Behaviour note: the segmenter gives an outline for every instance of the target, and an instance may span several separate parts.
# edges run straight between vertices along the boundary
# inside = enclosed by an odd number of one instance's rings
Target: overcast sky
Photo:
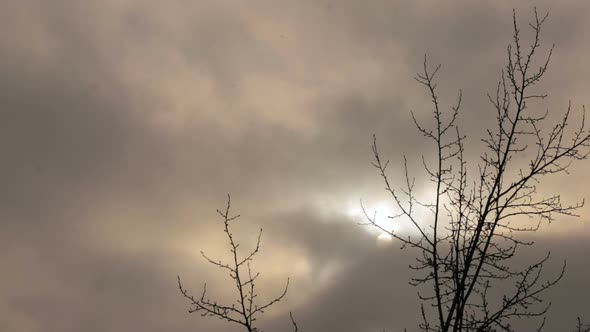
[[[575,111],[590,103],[590,16],[590,1],[527,1],[501,6],[497,1],[217,0],[99,0],[1,0],[0,9],[0,330],[21,332],[184,331],[240,331],[238,327],[187,313],[188,305],[178,292],[175,275],[181,274],[187,287],[198,293],[205,280],[213,296],[230,300],[233,294],[226,274],[206,264],[198,251],[223,258],[225,246],[221,224],[215,210],[224,207],[227,193],[232,193],[232,207],[242,215],[235,229],[245,248],[254,241],[258,227],[263,227],[262,248],[255,266],[261,273],[261,297],[268,298],[279,291],[287,277],[292,277],[289,296],[259,319],[266,331],[287,331],[289,310],[293,310],[302,331],[369,332],[415,330],[419,320],[419,301],[408,281],[415,252],[377,243],[378,233],[357,225],[360,198],[371,208],[387,212],[389,202],[376,171],[370,166],[372,134],[377,134],[384,154],[392,159],[391,178],[399,180],[403,154],[413,166],[436,151],[413,128],[410,109],[422,120],[431,115],[426,92],[413,79],[427,52],[433,63],[443,63],[439,85],[443,106],[452,104],[458,90],[463,88],[464,104],[461,123],[474,148],[495,114],[485,94],[495,88],[512,34],[512,4],[525,28],[535,5],[551,14],[543,34],[543,46],[556,45],[550,68],[540,89],[550,94],[542,107],[560,114],[571,98]],[[552,268],[568,259],[568,271],[563,281],[547,297],[554,303],[548,318],[548,332],[573,329],[577,315],[590,319],[590,266],[586,257],[590,247],[590,208],[584,207],[581,218],[560,218],[534,235],[536,249],[524,251],[518,262],[541,257],[547,251],[553,251]],[[590,162],[577,163],[569,176],[549,179],[543,191],[561,193],[568,202],[590,196]],[[418,167],[413,167],[423,196],[431,192]],[[476,161],[477,149],[467,152]]]

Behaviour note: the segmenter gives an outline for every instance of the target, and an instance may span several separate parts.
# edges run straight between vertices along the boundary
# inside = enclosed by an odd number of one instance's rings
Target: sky
[[[460,123],[468,138],[468,157],[477,161],[479,139],[492,123],[494,111],[485,94],[495,89],[512,34],[512,5],[524,27],[535,6],[551,13],[542,35],[544,47],[556,44],[551,64],[539,89],[550,95],[540,106],[559,116],[571,99],[575,111],[589,103],[590,69],[590,1],[401,1],[309,0],[287,1],[253,0],[117,0],[85,1],[3,0],[0,4],[0,194],[0,330],[29,332],[170,331],[241,331],[236,326],[187,312],[188,304],[177,289],[176,276],[181,275],[186,287],[198,294],[204,281],[213,296],[226,301],[234,296],[227,275],[203,261],[200,250],[215,258],[226,258],[227,249],[217,209],[222,209],[230,192],[233,210],[241,216],[234,229],[244,248],[254,243],[258,228],[263,227],[262,246],[254,265],[262,274],[259,285],[261,299],[279,293],[287,277],[291,280],[288,296],[258,320],[265,331],[289,331],[288,312],[292,310],[302,331],[366,332],[416,330],[420,306],[408,267],[416,253],[379,240],[379,233],[360,225],[359,200],[383,214],[395,212],[371,163],[372,134],[378,137],[383,154],[391,159],[391,178],[402,181],[402,157],[406,155],[421,195],[433,193],[420,168],[421,158],[436,151],[414,128],[409,111],[425,121],[432,114],[427,93],[412,77],[421,69],[425,53],[432,63],[442,63],[439,86],[442,105],[451,106],[459,88],[464,92]],[[531,236],[537,246],[522,252],[517,261],[525,263],[552,251],[551,274],[567,259],[568,267],[564,280],[546,296],[553,304],[548,316],[547,331],[573,329],[577,315],[590,320],[590,267],[586,258],[590,247],[590,208],[583,207],[580,218],[561,217]],[[574,202],[590,195],[590,160],[574,164],[570,175],[548,178],[541,190]]]

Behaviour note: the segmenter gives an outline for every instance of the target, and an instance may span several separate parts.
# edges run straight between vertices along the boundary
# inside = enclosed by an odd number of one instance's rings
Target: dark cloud
[[[431,110],[426,93],[412,78],[420,70],[425,52],[434,64],[443,62],[440,89],[443,105],[452,105],[458,89],[464,89],[463,123],[470,140],[469,158],[476,158],[479,137],[493,115],[484,93],[493,89],[505,59],[505,47],[511,36],[511,7],[489,2],[469,2],[406,4],[384,1],[297,1],[288,4],[262,0],[252,3],[201,1],[111,1],[91,2],[4,1],[0,15],[0,162],[0,256],[4,281],[0,288],[0,330],[31,331],[78,331],[133,330],[156,331],[230,331],[224,323],[186,314],[186,304],[176,291],[176,273],[195,291],[207,280],[220,298],[231,300],[230,284],[200,258],[199,249],[223,258],[223,236],[215,209],[223,206],[226,192],[232,192],[233,207],[244,216],[236,228],[246,246],[254,240],[253,228],[264,227],[263,247],[257,266],[264,274],[263,296],[271,296],[290,274],[293,280],[288,300],[267,315],[261,324],[269,330],[288,330],[288,309],[292,308],[305,331],[392,331],[415,328],[419,317],[415,290],[407,284],[412,252],[376,246],[375,234],[363,229],[347,211],[357,207],[360,197],[371,206],[386,200],[378,176],[370,165],[372,136],[375,132],[385,155],[391,158],[392,179],[400,179],[402,155],[407,155],[411,171],[419,171],[421,156],[430,157],[430,143],[414,131],[409,110],[427,125]],[[576,105],[587,103],[588,5],[580,0],[562,3],[544,2],[535,5],[552,13],[544,34],[544,45],[556,44],[552,67],[542,88],[550,92],[549,108],[562,111],[571,97]],[[582,209],[582,220],[559,220],[540,234],[537,248],[552,251],[557,263],[567,257],[569,269],[564,282],[550,295],[554,303],[548,326],[552,332],[573,326],[576,316],[590,317],[586,307],[588,270],[584,259],[588,208]],[[560,189],[570,201],[586,195],[587,166],[580,164],[568,178],[548,179],[546,191]],[[534,3],[522,2],[515,5],[524,26]],[[526,252],[521,260],[537,257],[538,251]],[[418,180],[421,192],[428,194],[426,181]]]

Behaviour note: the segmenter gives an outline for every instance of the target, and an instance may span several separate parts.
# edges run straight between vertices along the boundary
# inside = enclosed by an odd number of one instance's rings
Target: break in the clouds
[[[206,280],[220,297],[232,297],[220,274],[202,261],[199,250],[223,257],[223,236],[215,210],[225,205],[225,193],[232,192],[235,210],[243,215],[239,232],[249,244],[256,228],[264,227],[263,246],[257,266],[265,279],[262,296],[272,296],[290,275],[292,282],[288,299],[262,318],[263,327],[276,330],[290,327],[286,313],[293,309],[303,331],[400,331],[415,328],[419,318],[415,290],[407,284],[412,252],[376,246],[376,235],[357,225],[357,216],[351,215],[361,197],[374,207],[386,201],[379,178],[370,165],[371,134],[376,133],[396,172],[403,154],[413,166],[433,150],[414,130],[409,113],[413,109],[418,119],[428,119],[430,111],[426,95],[412,78],[421,68],[424,54],[443,65],[439,83],[443,105],[451,105],[459,88],[464,89],[463,126],[475,147],[488,119],[494,118],[484,93],[493,90],[505,59],[505,47],[511,37],[511,6],[515,6],[520,20],[524,25],[535,5],[551,14],[543,35],[543,46],[557,45],[550,69],[541,88],[550,94],[546,106],[561,113],[571,98],[576,109],[588,102],[589,6],[585,1],[499,3],[488,1],[410,2],[394,1],[131,1],[5,0],[0,5],[0,251],[0,331],[234,331],[225,324],[186,313],[187,305],[176,290],[176,274],[184,275],[188,287],[196,291]],[[568,258],[568,274],[550,295],[553,305],[547,327],[554,332],[573,325],[577,316],[590,317],[586,304],[590,271],[586,263],[589,209],[583,208],[581,219],[563,218],[544,228],[537,236],[538,249],[552,250],[557,261]],[[546,191],[560,190],[569,201],[588,196],[588,163],[579,163],[569,177],[549,180]],[[524,254],[522,259],[537,257],[533,250]]]

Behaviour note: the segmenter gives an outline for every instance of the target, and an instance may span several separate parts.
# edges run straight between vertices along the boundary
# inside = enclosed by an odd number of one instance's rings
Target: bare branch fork
[[[195,297],[190,294],[189,290],[183,287],[180,276],[177,276],[179,289],[184,298],[188,300],[191,306],[189,313],[199,312],[203,316],[214,317],[243,326],[249,332],[263,332],[255,326],[258,314],[263,314],[265,310],[282,300],[286,296],[289,285],[289,277],[281,294],[267,302],[260,305],[256,299],[258,295],[255,289],[256,281],[261,272],[253,272],[250,264],[259,251],[261,241],[262,227],[259,231],[255,247],[244,256],[240,255],[238,249],[240,244],[235,239],[229,225],[241,216],[230,214],[231,198],[228,193],[225,211],[217,210],[222,219],[224,227],[224,232],[228,240],[232,258],[229,263],[211,259],[201,250],[202,256],[210,263],[229,272],[230,278],[234,280],[235,285],[238,296],[237,302],[229,305],[221,304],[217,301],[209,299],[207,295],[207,287],[205,283],[200,297]],[[298,332],[298,327],[290,311],[290,318],[295,331]]]
[[[588,325],[582,323],[580,317],[577,317],[577,324],[575,332],[590,332],[590,324],[586,324]]]
[[[540,113],[529,107],[531,100],[543,100],[547,95],[530,91],[546,73],[553,50],[553,45],[545,57],[538,62],[541,29],[549,15],[539,15],[535,7],[533,21],[529,25],[534,36],[528,48],[523,46],[515,11],[513,15],[513,43],[507,47],[507,64],[500,77],[495,95],[487,95],[496,113],[495,128],[488,129],[482,141],[485,147],[479,158],[479,164],[470,166],[465,157],[465,138],[457,122],[462,99],[461,90],[449,113],[442,110],[436,90],[436,76],[442,66],[430,70],[425,56],[423,70],[415,79],[426,88],[432,102],[434,125],[421,124],[412,111],[412,118],[418,131],[432,142],[437,152],[435,163],[428,163],[423,159],[424,168],[435,189],[433,202],[420,202],[413,192],[415,180],[411,177],[404,156],[405,184],[395,189],[387,174],[388,160],[383,160],[378,150],[377,139],[373,137],[372,149],[374,160],[372,164],[378,171],[399,214],[389,217],[395,220],[406,219],[416,231],[417,235],[405,237],[382,227],[364,208],[367,224],[379,228],[401,242],[402,248],[409,247],[419,250],[416,264],[411,266],[419,274],[409,282],[416,286],[433,286],[426,294],[419,293],[419,298],[433,309],[433,314],[422,304],[423,323],[419,324],[423,331],[513,331],[510,321],[514,318],[529,318],[540,317],[539,332],[545,323],[544,317],[551,304],[543,302],[543,293],[563,278],[565,263],[557,276],[547,281],[541,276],[549,254],[541,260],[522,269],[516,269],[507,263],[516,255],[518,247],[534,244],[518,239],[518,232],[538,231],[541,221],[553,221],[556,215],[575,216],[584,201],[569,205],[563,203],[559,195],[544,197],[538,193],[536,185],[547,175],[567,173],[573,162],[587,159],[590,152],[590,134],[585,125],[585,108],[582,107],[580,124],[571,129],[571,102],[567,107],[561,120],[547,129],[547,111]],[[490,288],[502,280],[513,282],[513,290],[499,298],[491,296]],[[432,216],[427,222],[417,219],[416,206],[426,207]],[[513,159],[516,154],[530,157],[527,165],[517,164]],[[523,223],[523,217],[538,219],[534,224]]]

